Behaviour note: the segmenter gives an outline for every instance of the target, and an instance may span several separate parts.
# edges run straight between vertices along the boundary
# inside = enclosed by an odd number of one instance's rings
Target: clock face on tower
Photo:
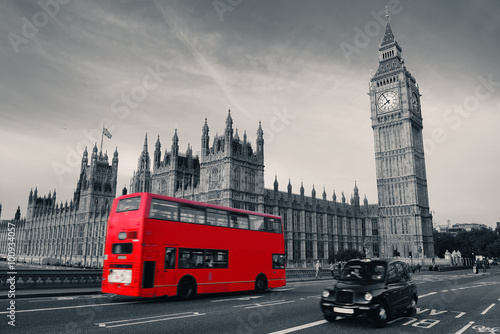
[[[388,91],[383,93],[378,97],[378,99],[377,103],[379,111],[383,112],[387,112],[396,109],[398,105],[398,98],[396,92],[392,91]]]

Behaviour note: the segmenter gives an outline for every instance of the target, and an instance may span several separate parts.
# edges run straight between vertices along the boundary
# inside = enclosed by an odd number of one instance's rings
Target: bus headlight
[[[328,290],[324,290],[322,293],[322,297],[325,298],[329,297],[330,293],[330,291]]]
[[[364,299],[367,301],[371,301],[373,297],[373,296],[370,292],[366,292],[364,296]]]

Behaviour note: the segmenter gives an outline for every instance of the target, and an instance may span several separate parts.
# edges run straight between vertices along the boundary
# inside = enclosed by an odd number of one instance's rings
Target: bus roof
[[[123,198],[128,198],[140,196],[143,197],[149,197],[166,200],[179,203],[189,204],[201,206],[209,208],[218,209],[248,214],[263,216],[273,218],[277,218],[281,219],[281,217],[279,216],[253,211],[228,207],[202,202],[184,199],[162,195],[152,193],[142,192],[137,193],[133,193],[125,195],[115,198],[115,200],[119,200]]]

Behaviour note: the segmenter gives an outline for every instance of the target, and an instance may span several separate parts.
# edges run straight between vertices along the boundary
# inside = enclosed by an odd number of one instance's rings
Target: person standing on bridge
[[[315,266],[316,270],[316,278],[321,278],[321,266],[319,261],[318,259]]]

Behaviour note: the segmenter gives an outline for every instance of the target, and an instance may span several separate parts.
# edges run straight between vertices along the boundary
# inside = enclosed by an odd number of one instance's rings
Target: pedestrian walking
[[[330,269],[332,277],[333,279],[334,277],[334,264],[332,261],[330,264]]]
[[[316,269],[316,278],[321,278],[321,270],[320,272],[321,266],[319,260],[316,263],[315,267]]]

